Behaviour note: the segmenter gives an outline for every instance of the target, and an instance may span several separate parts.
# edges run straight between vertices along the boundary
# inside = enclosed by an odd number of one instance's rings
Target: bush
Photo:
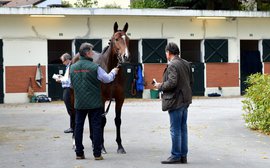
[[[120,9],[121,7],[122,6],[115,4],[117,3],[112,3],[114,4],[109,4],[104,6],[103,8],[108,8],[112,9],[115,8],[116,9]]]
[[[98,1],[96,0],[78,0],[76,1],[78,2],[74,3],[75,7],[80,8],[90,8],[94,5],[97,5],[98,3]]]
[[[257,73],[249,76],[246,81],[249,87],[246,90],[246,94],[244,95],[245,99],[242,101],[243,105],[243,109],[245,112],[243,116],[248,127],[255,130],[259,130],[264,133],[269,134],[270,134],[270,75]]]
[[[130,8],[166,8],[166,4],[161,0],[133,0],[130,5]]]

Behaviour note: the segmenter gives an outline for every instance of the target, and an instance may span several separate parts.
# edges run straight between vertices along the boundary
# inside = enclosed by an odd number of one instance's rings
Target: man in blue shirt
[[[71,81],[70,80],[69,71],[71,63],[72,58],[70,54],[66,53],[59,58],[66,67],[65,73],[64,76],[60,76],[60,77],[56,79],[56,81],[62,84],[63,92],[63,99],[68,113],[70,117],[70,126],[66,131],[65,129],[64,133],[73,133],[73,132],[75,128],[75,113],[74,108],[71,103],[70,90]]]

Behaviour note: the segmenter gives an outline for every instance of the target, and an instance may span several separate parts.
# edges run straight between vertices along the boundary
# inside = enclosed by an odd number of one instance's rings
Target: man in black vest
[[[117,73],[119,69],[115,68],[108,74],[97,64],[93,62],[92,55],[93,57],[93,50],[92,52],[93,45],[89,43],[83,43],[79,49],[80,57],[79,61],[72,65],[70,73],[71,83],[74,89],[75,99],[76,118],[75,123],[75,140],[76,150],[75,148],[76,155],[76,159],[85,159],[84,150],[83,152],[84,147],[82,143],[83,139],[83,131],[85,119],[88,114],[90,116],[89,125],[91,125],[93,132],[93,154],[96,160],[103,160],[103,157],[101,155],[101,142],[102,132],[101,119],[103,111],[103,105],[101,95],[101,82],[108,83],[114,80]]]

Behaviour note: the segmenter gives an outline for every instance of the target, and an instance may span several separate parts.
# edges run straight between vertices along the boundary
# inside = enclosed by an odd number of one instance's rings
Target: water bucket
[[[156,89],[151,89],[150,91],[150,95],[151,99],[158,99],[159,97],[159,91]]]

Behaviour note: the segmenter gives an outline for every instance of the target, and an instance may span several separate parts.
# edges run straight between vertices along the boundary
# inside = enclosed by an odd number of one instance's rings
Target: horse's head
[[[120,64],[126,62],[130,61],[129,60],[130,55],[128,47],[129,47],[129,38],[126,34],[128,27],[128,23],[125,24],[123,30],[118,30],[118,25],[116,21],[114,24],[114,33],[111,39],[111,41],[113,48],[114,51],[117,56],[118,62]]]

